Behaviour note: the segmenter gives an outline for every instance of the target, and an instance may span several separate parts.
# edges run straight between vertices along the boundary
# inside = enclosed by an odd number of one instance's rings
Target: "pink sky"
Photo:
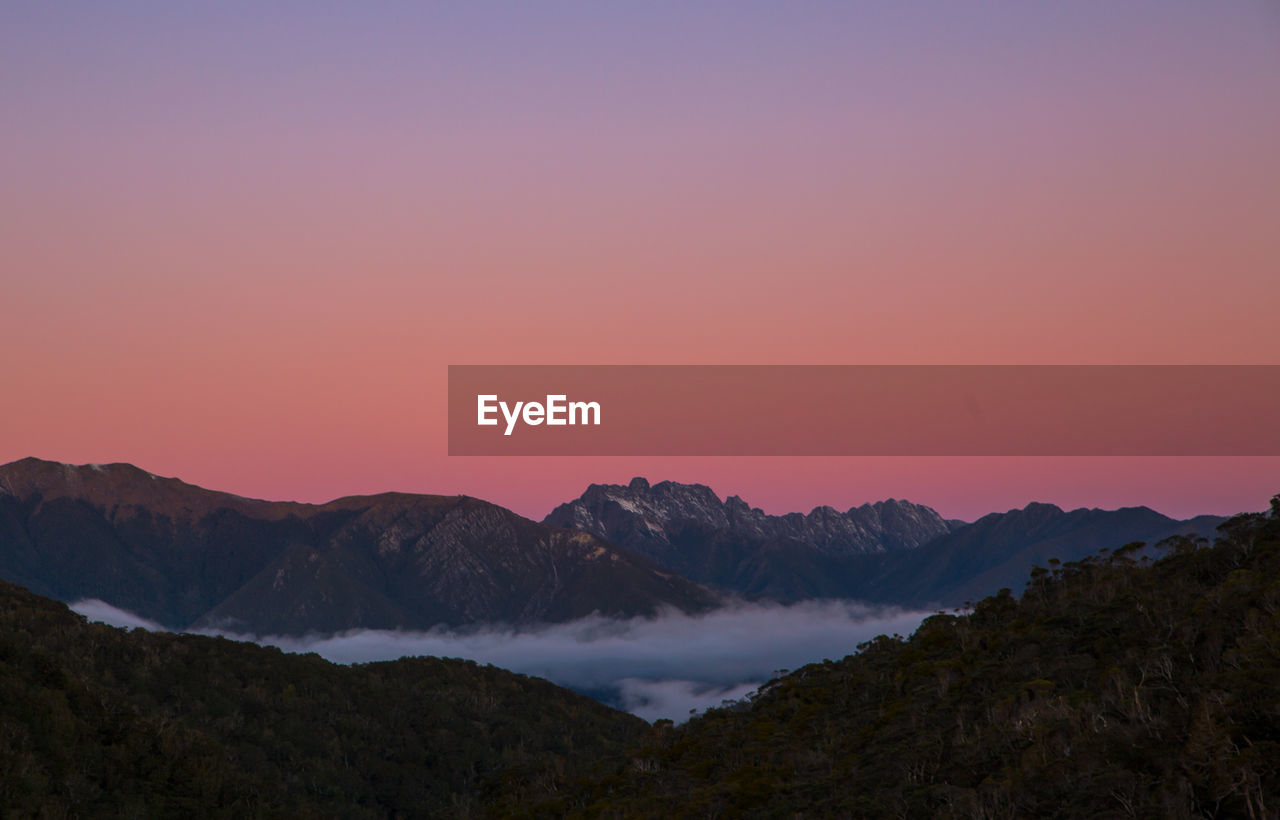
[[[625,481],[633,475],[704,482],[775,512],[906,496],[962,518],[1042,499],[1068,506],[1148,505],[1176,514],[1261,508],[1280,487],[1280,459],[535,459],[447,458],[443,419],[448,363],[1277,363],[1280,359],[1280,104],[1280,14],[1273,3],[1027,4],[714,4],[679,13],[646,5],[352,9],[224,3],[207,9],[78,4],[0,10],[0,69],[8,79],[0,105],[7,149],[0,153],[0,340],[0,463],[29,455],[72,462],[122,461],[242,495],[309,500],[389,489],[481,495],[537,518],[593,481]]]

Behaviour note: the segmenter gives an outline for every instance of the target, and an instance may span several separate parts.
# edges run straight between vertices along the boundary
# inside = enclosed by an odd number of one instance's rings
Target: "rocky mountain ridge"
[[[1023,508],[988,515],[971,524],[944,519],[931,507],[893,499],[866,504],[841,512],[831,507],[818,507],[808,514],[769,515],[733,495],[723,501],[708,486],[665,481],[655,484],[638,477],[626,485],[593,483],[579,498],[557,507],[544,521],[561,527],[573,527],[613,542],[693,580],[743,595],[787,602],[816,598],[851,598],[916,607],[955,606],[1022,583],[1033,566],[1046,564],[1051,557],[1069,561],[1134,541],[1156,542],[1174,535],[1211,536],[1222,517],[1205,515],[1182,522],[1146,508],[1064,510],[1054,505],[1034,502]]]
[[[622,546],[688,578],[746,595],[788,601],[839,595],[839,589],[830,583],[830,566],[846,564],[851,557],[913,549],[955,529],[961,522],[947,521],[929,507],[892,499],[855,507],[843,513],[825,505],[805,514],[770,515],[733,495],[723,501],[708,486],[664,481],[653,485],[639,476],[626,485],[593,484],[577,499],[559,506],[544,519],[544,523],[582,530]]]

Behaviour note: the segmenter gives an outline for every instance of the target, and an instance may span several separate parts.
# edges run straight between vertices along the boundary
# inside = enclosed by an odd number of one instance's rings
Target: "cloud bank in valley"
[[[98,599],[84,599],[68,605],[72,610],[84,616],[89,620],[127,629],[141,628],[151,631],[167,631],[163,625],[132,613],[118,608]]]
[[[620,620],[594,617],[567,623],[524,628],[436,629],[424,632],[357,630],[329,636],[250,636],[221,632],[213,634],[277,646],[286,651],[313,652],[337,663],[359,663],[419,655],[464,658],[544,678],[591,695],[650,720],[665,718],[680,720],[724,700],[741,698],[782,669],[793,669],[811,662],[841,658],[855,651],[857,644],[881,634],[910,634],[929,613],[876,607],[849,601],[812,601],[791,605],[743,604],[700,615],[666,612],[657,617]],[[71,607],[88,618],[117,626],[162,629],[159,625],[99,601],[80,601]]]

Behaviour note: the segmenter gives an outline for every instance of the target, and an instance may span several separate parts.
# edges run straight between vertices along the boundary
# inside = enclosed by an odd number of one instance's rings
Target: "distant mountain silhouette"
[[[212,627],[262,634],[296,634],[362,628],[423,628],[438,624],[519,623],[571,620],[596,612],[612,616],[645,615],[666,606],[692,612],[712,607],[718,598],[706,589],[591,535],[538,524],[493,504],[469,497],[400,494],[348,497],[320,505],[261,501],[208,490],[124,464],[73,466],[32,458],[0,466],[0,577],[62,601],[97,598],[173,628]]]

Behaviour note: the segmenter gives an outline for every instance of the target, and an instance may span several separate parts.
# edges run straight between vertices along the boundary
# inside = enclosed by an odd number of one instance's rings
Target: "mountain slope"
[[[418,658],[348,667],[252,644],[197,636],[122,630],[86,622],[62,605],[0,581],[0,803],[7,816],[272,817],[327,817],[466,816],[497,789],[517,799],[523,790],[581,770],[598,756],[614,754],[641,736],[645,722],[540,680],[458,660]]]
[[[910,639],[880,637],[843,660],[812,664],[766,685],[757,696],[679,725],[657,724],[647,740],[585,782],[562,781],[532,808],[526,794],[510,804],[514,816],[753,817],[1123,818],[1280,817],[1280,708],[1275,694],[1280,665],[1280,504],[1277,496],[1270,515],[1241,516],[1224,525],[1224,537],[1212,548],[1181,538],[1164,559],[1145,567],[1127,549],[1034,574],[1020,600],[1006,593],[981,600],[971,615],[930,617]]]
[[[76,466],[26,459],[0,467],[0,577],[63,601],[94,597],[174,628],[213,627],[253,633],[292,634],[362,628],[423,628],[437,624],[560,622],[593,613],[626,616],[650,614],[665,606],[691,612],[709,607],[718,599],[709,591],[588,534],[537,524],[496,505],[466,497],[396,494],[343,498],[321,505],[259,501],[207,490],[121,464]]]
[[[953,530],[958,523],[945,521],[932,508],[890,499],[841,512],[829,507],[818,507],[808,514],[769,515],[734,496],[722,502],[708,486],[661,482],[652,486],[641,477],[625,485],[591,485],[580,498],[559,506],[544,519],[545,523],[578,529],[612,541],[688,578],[750,595],[790,601],[816,597],[842,597],[851,579],[846,575],[850,557],[911,550]]]

